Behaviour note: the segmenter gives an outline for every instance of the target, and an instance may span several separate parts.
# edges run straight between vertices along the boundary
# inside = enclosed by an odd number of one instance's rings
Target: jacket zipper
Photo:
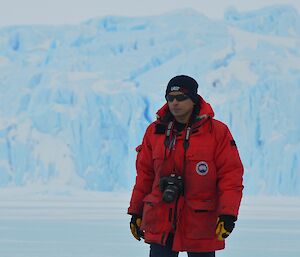
[[[176,200],[174,211],[174,213],[172,227],[174,230],[175,232],[176,228],[177,223],[176,225],[177,221],[177,211],[179,196]]]
[[[168,218],[170,223],[172,220],[172,208],[170,208],[169,211],[169,217]]]

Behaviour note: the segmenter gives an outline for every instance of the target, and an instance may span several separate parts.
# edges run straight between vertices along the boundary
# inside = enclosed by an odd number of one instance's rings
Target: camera
[[[177,176],[176,174],[172,174],[168,176],[161,177],[159,183],[159,188],[162,193],[162,200],[167,203],[170,203],[177,199],[180,194],[183,193],[183,181],[181,176]]]

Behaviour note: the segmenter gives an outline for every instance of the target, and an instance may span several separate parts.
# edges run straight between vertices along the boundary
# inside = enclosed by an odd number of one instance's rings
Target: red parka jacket
[[[213,119],[214,114],[211,106],[199,96],[201,108],[199,115],[191,125],[181,132],[177,133],[172,128],[172,122],[163,122],[164,117],[168,111],[167,103],[157,112],[158,119],[147,127],[142,144],[137,148],[138,154],[136,162],[137,173],[135,186],[133,190],[128,213],[142,216],[142,223],[141,228],[145,233],[145,242],[165,245],[169,233],[174,233],[173,250],[178,251],[201,252],[219,250],[225,248],[225,242],[217,240],[215,232],[218,216],[222,214],[232,215],[237,217],[243,190],[242,180],[243,168],[235,142],[227,126],[221,122]],[[176,201],[169,203],[162,201],[162,193],[159,188],[159,181],[162,176],[167,176],[173,173],[183,177],[184,185],[184,194]],[[186,151],[184,145],[186,137],[188,139]],[[167,137],[168,126],[171,134]]]

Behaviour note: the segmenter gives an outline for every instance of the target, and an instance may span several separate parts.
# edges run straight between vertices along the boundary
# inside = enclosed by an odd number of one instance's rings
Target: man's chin
[[[173,116],[182,115],[182,114],[181,110],[173,110],[172,112]]]
[[[173,114],[173,115],[175,119],[179,119],[183,117],[183,115],[178,113],[177,113]]]

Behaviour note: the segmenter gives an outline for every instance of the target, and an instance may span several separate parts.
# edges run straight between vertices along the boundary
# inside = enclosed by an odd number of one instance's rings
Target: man
[[[167,102],[157,113],[157,120],[148,126],[142,144],[137,148],[138,154],[136,162],[137,174],[128,212],[132,216],[130,224],[131,232],[136,239],[144,238],[146,243],[150,243],[150,257],[177,257],[179,251],[186,251],[189,257],[215,257],[215,251],[223,249],[225,245],[224,239],[232,232],[237,219],[243,188],[242,182],[243,168],[235,142],[227,126],[221,122],[213,119],[214,114],[210,105],[203,100],[197,93],[198,83],[192,78],[185,75],[173,77],[168,83],[165,96]]]

